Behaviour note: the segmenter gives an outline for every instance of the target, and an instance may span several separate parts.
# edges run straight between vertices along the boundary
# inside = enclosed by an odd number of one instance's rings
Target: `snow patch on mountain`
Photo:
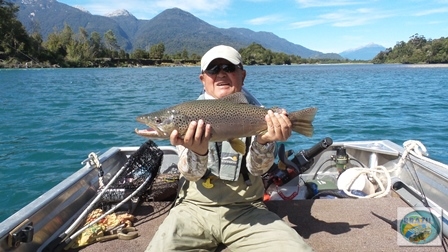
[[[78,5],[74,5],[73,7],[81,11],[86,13],[91,14],[88,10],[83,7]]]
[[[134,16],[127,11],[128,10],[123,9],[119,9],[105,15],[106,17],[110,17],[127,16]]]

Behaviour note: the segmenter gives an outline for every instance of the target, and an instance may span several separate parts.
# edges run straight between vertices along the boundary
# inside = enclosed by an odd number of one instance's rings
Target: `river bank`
[[[26,61],[19,61],[15,59],[7,60],[0,60],[0,68],[66,68],[74,68],[78,67],[87,68],[94,68],[117,67],[137,67],[160,66],[166,66],[170,67],[175,66],[195,66],[199,65],[199,60],[164,60],[142,59],[123,59],[103,58],[99,58],[94,60],[85,62],[82,65],[71,62],[67,62],[66,65],[52,64],[48,61],[42,62],[32,61],[34,60]]]

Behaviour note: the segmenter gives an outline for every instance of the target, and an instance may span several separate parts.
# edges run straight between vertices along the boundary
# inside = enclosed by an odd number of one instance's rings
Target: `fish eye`
[[[160,118],[156,117],[154,119],[156,123],[161,123],[162,121]]]

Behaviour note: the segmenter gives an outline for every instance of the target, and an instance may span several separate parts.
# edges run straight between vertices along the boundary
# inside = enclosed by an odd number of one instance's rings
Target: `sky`
[[[448,0],[238,0],[130,0],[126,1],[118,0],[58,0],[58,2],[84,9],[95,15],[105,15],[124,8],[138,19],[149,20],[165,10],[176,7],[188,12],[208,23],[220,28],[238,27],[259,31],[271,32],[280,37],[309,49],[326,53],[337,53],[362,47],[372,43],[389,48],[402,41],[407,42],[411,36],[417,34],[428,39],[437,39],[443,37],[448,37]]]

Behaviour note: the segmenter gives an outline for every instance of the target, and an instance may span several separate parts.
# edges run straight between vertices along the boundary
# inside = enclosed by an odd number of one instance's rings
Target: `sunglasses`
[[[209,65],[205,71],[207,73],[213,75],[217,74],[222,70],[227,73],[231,73],[235,71],[237,67],[238,68],[241,68],[240,65],[228,64],[218,64],[216,65]]]

